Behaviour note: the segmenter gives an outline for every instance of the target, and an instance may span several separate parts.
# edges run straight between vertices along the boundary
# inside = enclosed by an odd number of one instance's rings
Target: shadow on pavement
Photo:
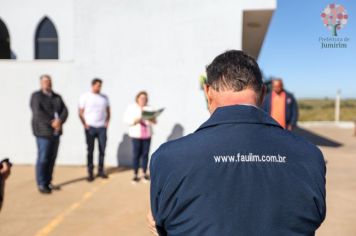
[[[55,186],[60,187],[61,187],[72,184],[83,181],[86,181],[87,177],[86,175],[85,177],[81,177],[70,180],[60,183]]]
[[[293,131],[293,133],[303,137],[311,142],[316,145],[320,146],[335,147],[340,147],[344,145],[341,143],[328,138],[315,133],[308,130],[304,129],[300,127],[296,127]]]
[[[110,175],[123,172],[131,170],[132,168],[124,166],[122,167],[110,167],[106,169],[106,174],[109,175]]]
[[[83,181],[87,181],[87,176],[83,176],[85,177],[80,177],[73,179],[65,181],[56,185],[56,186],[61,188],[68,185]],[[130,170],[130,168],[124,167],[110,167],[106,169],[106,174],[110,176],[110,175],[126,171]]]

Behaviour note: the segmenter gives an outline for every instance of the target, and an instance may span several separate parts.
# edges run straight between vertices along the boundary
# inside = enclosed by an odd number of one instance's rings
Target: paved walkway
[[[147,230],[145,217],[149,207],[149,185],[142,183],[133,186],[130,181],[132,176],[131,171],[126,170],[112,171],[108,180],[99,179],[92,183],[85,182],[85,167],[57,167],[55,179],[57,184],[62,185],[62,189],[49,196],[40,195],[35,188],[34,179],[34,166],[15,166],[12,175],[7,184],[5,205],[0,215],[0,236],[6,236],[19,235],[24,236],[28,235],[35,236],[58,235],[84,235],[88,236],[95,235],[118,235],[141,236],[150,235]],[[342,129],[330,126],[322,127],[307,127],[308,137],[319,143],[328,162],[327,185],[327,203],[328,208],[327,219],[316,234],[321,236],[336,235],[356,235],[356,137],[352,137],[352,129]]]
[[[62,185],[61,190],[57,191],[50,195],[40,195],[35,188],[33,175],[34,171],[33,166],[16,166],[10,179],[7,186],[5,205],[0,215],[0,236],[17,236],[34,235],[38,236],[55,235],[82,236],[98,235],[102,236],[107,235],[124,235],[141,236],[150,235],[146,228],[146,217],[149,207],[149,184],[142,183],[135,185],[130,184],[132,175],[131,171],[124,171],[111,173],[108,180],[97,179],[92,183],[88,183],[85,179],[85,175],[86,171],[84,167],[58,167],[56,170],[56,182]]]
[[[342,129],[330,126],[324,127],[309,127],[308,129],[332,141],[339,142],[343,146],[333,147],[333,145],[320,147],[327,160],[327,216],[325,221],[318,231],[317,235],[323,236],[348,235],[356,235],[356,138],[353,134],[353,129]]]

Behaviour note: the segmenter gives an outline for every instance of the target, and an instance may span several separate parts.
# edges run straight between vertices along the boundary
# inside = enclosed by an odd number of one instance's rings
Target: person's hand
[[[156,224],[151,212],[150,210],[147,215],[147,224],[150,231],[153,235],[158,236],[159,236],[156,228]]]
[[[291,125],[287,125],[287,130],[292,131],[293,130],[293,126]]]
[[[6,162],[2,162],[0,166],[0,174],[3,178],[5,180],[8,178],[11,173],[11,167],[10,163],[9,163],[5,161]]]
[[[156,124],[157,122],[156,118],[153,118],[149,120],[152,124]]]
[[[134,123],[135,125],[141,123],[142,119],[140,118],[138,118],[134,120]]]
[[[90,127],[89,125],[85,123],[84,126],[84,127],[87,131]]]
[[[105,124],[105,128],[108,128],[109,124],[109,121],[106,121]]]
[[[55,119],[53,120],[52,120],[51,124],[52,128],[56,130],[60,130],[61,128],[62,123],[60,119]]]

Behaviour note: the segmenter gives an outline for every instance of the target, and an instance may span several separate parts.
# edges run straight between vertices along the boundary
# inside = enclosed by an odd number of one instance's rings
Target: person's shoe
[[[109,178],[107,177],[109,176],[104,173],[99,173],[97,176],[101,178],[105,179]]]
[[[89,182],[93,182],[94,180],[94,178],[93,174],[90,173],[87,178],[88,183]]]
[[[48,187],[49,189],[58,191],[61,190],[61,187],[58,185],[49,184]]]
[[[150,181],[150,176],[146,174],[145,174],[143,178],[143,182],[146,183]]]
[[[132,184],[135,184],[139,183],[140,179],[139,177],[135,176],[132,180]]]
[[[49,194],[53,191],[47,186],[38,186],[38,189],[40,193],[45,194]]]

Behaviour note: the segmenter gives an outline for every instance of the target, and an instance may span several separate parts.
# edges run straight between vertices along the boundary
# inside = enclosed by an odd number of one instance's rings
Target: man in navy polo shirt
[[[265,89],[262,82],[261,73],[255,60],[241,51],[232,50],[224,53],[215,58],[207,68],[207,83],[204,88],[211,117],[193,133],[180,139],[163,144],[152,156],[150,167],[151,175],[151,199],[152,223],[160,235],[180,235],[184,236],[201,235],[221,236],[240,235],[313,235],[324,219],[326,211],[325,196],[325,165],[322,153],[316,146],[284,129],[266,113],[259,108],[262,103]]]

